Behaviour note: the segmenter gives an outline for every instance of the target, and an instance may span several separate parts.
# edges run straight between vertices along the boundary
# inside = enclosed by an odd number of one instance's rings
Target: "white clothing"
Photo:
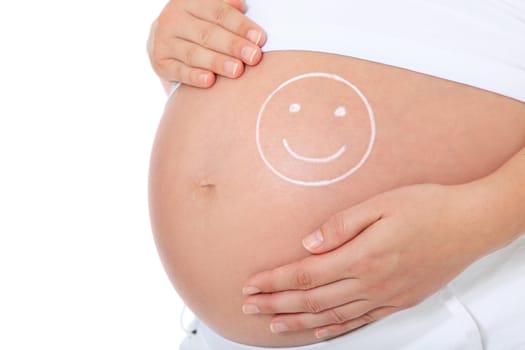
[[[247,0],[248,10],[247,15],[264,28],[267,33],[268,40],[264,47],[264,51],[283,50],[306,50],[332,53],[359,58],[395,66],[459,82],[508,96],[525,102],[525,0],[322,0],[251,0]]]
[[[311,345],[283,348],[289,350],[454,350],[525,350],[525,233],[520,238],[510,245],[483,258],[472,265],[440,291],[415,307],[394,314],[360,329],[335,339]],[[189,333],[179,350],[271,350],[276,348],[253,347],[232,342],[216,334],[202,323],[197,321],[191,329],[197,334]]]
[[[262,1],[248,0],[248,16],[267,30],[268,38],[263,50],[308,50],[346,55],[403,68],[462,83],[511,97],[525,102],[525,0],[322,0],[266,0]],[[428,350],[476,349],[499,350],[514,350],[525,349],[525,234],[509,246],[479,260],[441,290],[416,307],[400,312],[353,332],[333,340],[316,344],[285,349],[294,350],[373,350],[377,349]],[[221,337],[198,321],[195,326],[196,334],[189,334],[181,346],[181,350],[260,350],[266,349],[238,344]]]

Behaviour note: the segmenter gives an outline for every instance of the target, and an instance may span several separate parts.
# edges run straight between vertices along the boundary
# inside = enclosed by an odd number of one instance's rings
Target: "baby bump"
[[[421,182],[460,183],[484,176],[494,170],[525,144],[525,109],[522,103],[481,90],[400,69],[346,57],[308,52],[273,52],[266,54],[260,66],[248,70],[240,80],[219,80],[214,88],[205,91],[183,86],[169,100],[159,127],[152,153],[150,173],[150,208],[153,231],[161,259],[169,277],[180,296],[206,324],[225,337],[243,343],[266,346],[289,346],[316,342],[310,333],[279,335],[270,334],[268,318],[242,315],[242,284],[250,274],[307,256],[301,245],[301,239],[333,214],[390,188]]]

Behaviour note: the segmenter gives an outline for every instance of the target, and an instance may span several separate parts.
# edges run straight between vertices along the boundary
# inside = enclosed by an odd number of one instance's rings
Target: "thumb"
[[[246,7],[244,1],[245,0],[224,0],[226,3],[235,8],[239,11],[244,13],[246,9]]]
[[[368,205],[357,205],[336,214],[312,233],[304,238],[302,242],[303,246],[309,251],[314,254],[324,253],[339,247],[354,238],[370,226],[382,218],[381,212],[372,208]]]

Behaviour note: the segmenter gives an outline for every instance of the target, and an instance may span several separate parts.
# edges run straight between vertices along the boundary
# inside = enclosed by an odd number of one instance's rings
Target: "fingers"
[[[319,339],[323,339],[323,340],[341,335],[357,329],[378,320],[387,316],[398,310],[396,307],[382,307],[377,309],[370,311],[364,314],[359,317],[340,324],[332,324],[328,326],[317,328],[315,331],[315,336]]]
[[[216,79],[215,75],[211,72],[206,70],[196,69],[189,66],[179,61],[173,60],[168,60],[159,70],[162,74],[162,76],[167,77],[168,80],[172,82],[177,81],[187,85],[204,88],[210,87],[214,84]]]
[[[202,0],[200,1],[189,1],[185,3],[185,9],[193,16],[209,23],[214,24],[240,37],[249,39],[255,44],[259,46],[263,45],[266,39],[264,30],[240,12],[223,1],[209,0]]]
[[[274,333],[292,332],[318,328],[317,333],[322,328],[327,328],[327,326],[339,326],[341,332],[344,327],[344,333],[362,326],[384,317],[398,310],[396,307],[382,307],[375,310],[367,300],[363,300],[354,302],[321,312],[317,314],[308,313],[285,315],[280,315],[273,318],[269,329]],[[328,332],[334,334],[342,334],[334,330]]]
[[[368,304],[365,299],[366,297],[362,292],[364,288],[359,280],[355,279],[345,279],[340,281],[324,286],[306,291],[288,291],[279,293],[267,294],[260,294],[249,297],[245,301],[243,311],[248,314],[259,313],[273,314],[306,313],[317,314],[329,309],[346,304],[353,305],[346,310],[356,317],[370,309],[357,308],[363,301]],[[327,318],[333,315],[327,314]]]
[[[239,77],[244,72],[244,64],[253,65],[258,64],[262,58],[262,53],[260,48],[266,40],[266,35],[260,27],[243,15],[245,6],[242,0],[172,0],[166,6],[152,26],[148,40],[148,52],[153,69],[162,80],[169,82],[179,81],[185,84],[201,87],[210,87],[215,81],[215,74],[233,78]]]
[[[233,37],[232,34],[225,29],[214,25],[208,22],[198,19],[193,19],[186,15],[181,21],[180,25],[174,30],[173,34],[179,39],[187,40],[200,46],[215,51],[217,54],[222,53],[231,57],[242,60],[245,64],[253,65],[259,62],[262,57],[261,49],[255,44],[246,39],[238,37]],[[177,55],[177,59],[184,61],[182,55]]]
[[[376,222],[381,219],[382,215],[380,211],[377,210],[366,202],[365,203],[352,207],[333,216],[319,228],[303,239],[303,246],[312,253],[317,254],[324,253],[334,249],[349,241],[358,235],[363,231]]]
[[[304,313],[278,316],[272,319],[270,326],[270,330],[274,333],[280,333],[288,331],[298,331],[306,329],[312,329],[334,324],[341,324],[353,319],[357,318],[370,310],[370,307],[367,301],[361,300],[344,305],[315,314],[311,313]]]
[[[322,255],[311,256],[300,261],[256,274],[246,281],[242,294],[249,295],[260,293],[272,293],[281,291],[296,290],[307,290],[341,280],[354,277],[355,273],[353,270],[356,265],[357,254],[349,254],[348,251],[352,248],[351,243],[341,249],[333,251],[328,254]]]
[[[244,13],[246,11],[246,7],[244,1],[242,0],[223,0],[231,6],[235,8],[239,11]]]
[[[244,69],[243,63],[226,55],[216,53],[201,46],[199,46],[189,42],[180,40],[174,43],[172,50],[182,52],[186,52],[184,56],[179,58],[179,61],[190,67],[196,68],[200,68],[204,70],[210,70],[224,76],[231,78],[235,78],[241,75]]]

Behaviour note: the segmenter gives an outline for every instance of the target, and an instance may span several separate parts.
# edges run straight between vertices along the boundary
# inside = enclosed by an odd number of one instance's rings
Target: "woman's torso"
[[[494,170],[525,144],[525,107],[522,103],[481,90],[391,67],[345,57],[314,53],[290,52],[268,53],[260,66],[250,70],[238,81],[220,80],[212,90],[201,90],[185,87],[180,88],[168,103],[160,125],[152,157],[150,190],[152,222],[160,254],[169,276],[182,298],[203,321],[226,337],[239,342],[260,345],[287,345],[308,343],[316,340],[309,333],[280,336],[270,334],[268,317],[245,316],[241,312],[243,283],[250,274],[307,256],[301,245],[301,238],[336,212],[388,189],[412,183],[461,183],[483,176]],[[262,104],[280,84],[291,78],[308,72],[324,72],[341,76],[359,88],[373,109],[376,133],[372,151],[362,166],[348,177],[330,185],[308,186],[293,183],[276,175],[263,161],[256,142],[257,121]],[[285,100],[290,97],[289,105],[275,104],[283,107],[282,113],[272,116],[291,119],[284,125],[278,120],[264,126],[270,141],[261,145],[278,169],[289,177],[313,182],[334,177],[346,169],[328,164],[303,164],[288,154],[281,140],[287,137],[290,147],[307,156],[322,157],[339,149],[347,131],[360,153],[349,160],[351,166],[358,162],[371,133],[366,120],[365,108],[354,98],[357,115],[357,130],[332,123],[342,122],[330,114],[336,109],[325,96],[337,96],[340,92],[328,89],[332,81],[316,78],[326,93],[301,88],[281,96]],[[300,115],[290,115],[289,106],[302,100],[302,110],[309,114],[302,121]],[[347,153],[351,155],[353,149],[349,143]],[[336,89],[346,89],[341,83]],[[352,110],[348,107],[350,123]]]
[[[333,214],[388,189],[414,183],[430,182],[447,184],[467,182],[490,173],[525,144],[525,104],[513,99],[464,85],[390,66],[353,58],[322,53],[281,51],[267,53],[259,66],[249,70],[239,80],[220,79],[211,90],[201,90],[183,86],[177,90],[167,104],[153,148],[150,175],[150,205],[153,230],[164,266],[177,291],[198,317],[221,335],[238,342],[266,346],[287,346],[316,342],[310,332],[274,336],[269,330],[269,316],[244,316],[241,311],[243,282],[253,273],[294,261],[307,255],[301,245],[301,239]]]

